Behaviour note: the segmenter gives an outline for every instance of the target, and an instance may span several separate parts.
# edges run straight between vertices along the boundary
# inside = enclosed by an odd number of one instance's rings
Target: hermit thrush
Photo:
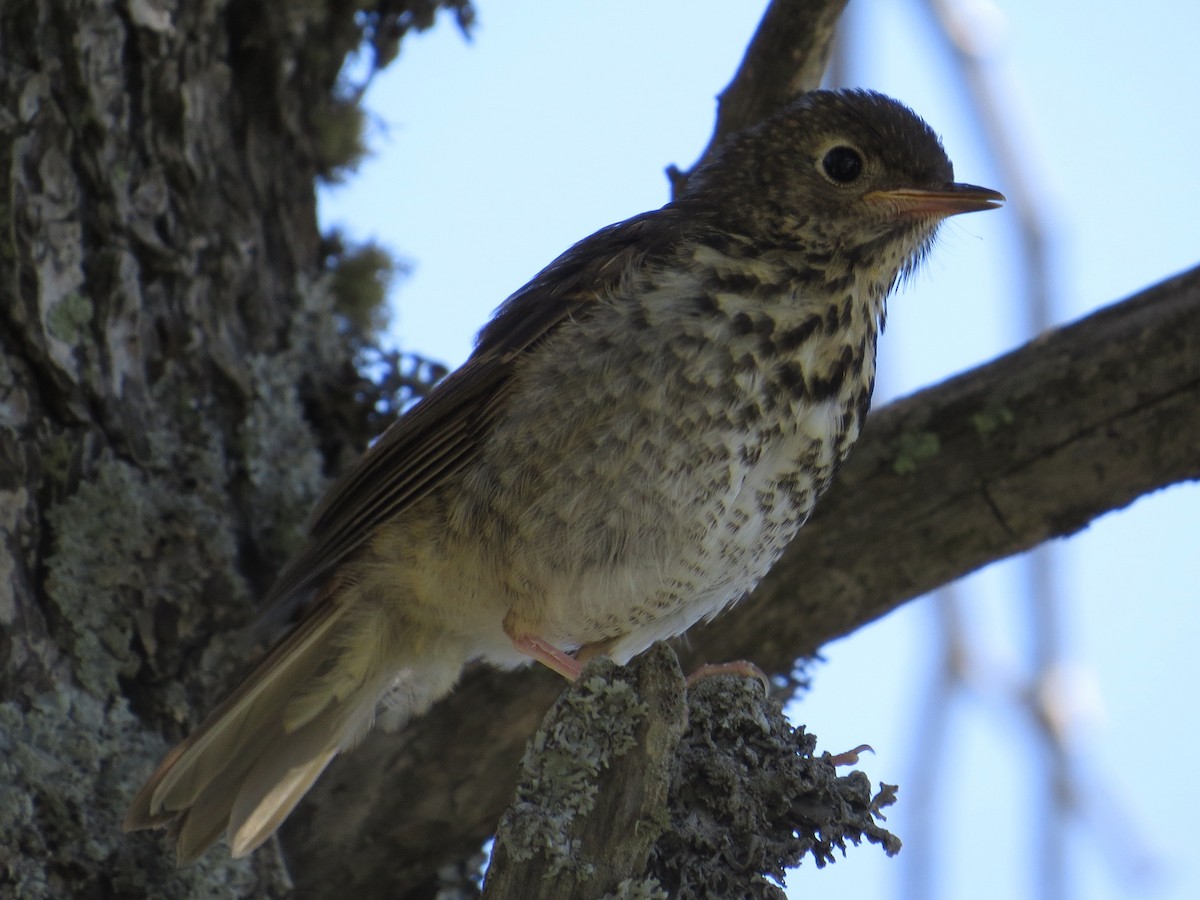
[[[943,217],[999,206],[1000,193],[954,182],[952,167],[933,131],[905,106],[873,92],[812,92],[755,127],[730,138],[669,205],[604,229],[569,249],[505,302],[481,333],[473,356],[390,429],[326,496],[314,513],[307,543],[282,573],[269,599],[306,601],[304,617],[198,729],[169,754],[132,803],[126,829],[172,825],[181,861],[191,860],[227,831],[233,854],[247,854],[270,836],[334,757],[362,740],[382,706],[400,720],[420,714],[452,688],[465,664],[478,658],[506,668],[535,659],[572,678],[587,655],[606,652],[620,662],[718,612],[754,588],[801,526],[858,436],[873,388],[876,344],[889,291],[924,258]]]

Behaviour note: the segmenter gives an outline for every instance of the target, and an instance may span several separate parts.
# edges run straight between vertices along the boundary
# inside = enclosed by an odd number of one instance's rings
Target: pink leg
[[[514,646],[518,651],[534,659],[570,681],[577,681],[583,666],[579,661],[543,639],[532,636],[515,637],[510,635]]]

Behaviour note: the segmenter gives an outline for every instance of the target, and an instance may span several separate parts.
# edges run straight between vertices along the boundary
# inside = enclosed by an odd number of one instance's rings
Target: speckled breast
[[[565,648],[601,642],[620,660],[719,611],[754,587],[801,526],[857,436],[873,382],[877,311],[847,285],[839,292],[813,291],[810,279],[789,278],[787,267],[760,265],[725,291],[719,279],[684,270],[655,278],[653,286],[629,296],[600,299],[596,313],[571,325],[577,333],[552,336],[521,376],[525,401],[503,422],[490,446],[483,488],[491,496],[520,498],[509,509],[490,508],[479,527],[491,529],[494,548],[505,558],[503,594],[522,626]]]

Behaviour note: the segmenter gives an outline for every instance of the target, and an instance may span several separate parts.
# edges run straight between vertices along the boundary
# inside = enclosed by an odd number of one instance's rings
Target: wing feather
[[[679,242],[688,223],[696,223],[695,211],[674,204],[611,226],[574,245],[507,300],[480,334],[472,357],[388,429],[355,466],[329,491],[312,516],[308,543],[283,571],[267,599],[269,605],[285,604],[318,584],[368,540],[375,528],[429,494],[476,459],[481,443],[503,413],[506,395],[523,355],[570,319],[581,316],[647,260],[659,258]]]

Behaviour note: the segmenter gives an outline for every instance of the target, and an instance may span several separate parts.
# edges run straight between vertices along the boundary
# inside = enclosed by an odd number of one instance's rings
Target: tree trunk
[[[9,185],[0,200],[0,620],[0,896],[40,897],[281,895],[288,883],[279,859],[270,851],[236,863],[214,853],[197,867],[177,873],[161,838],[120,833],[124,805],[169,742],[179,739],[244,660],[245,647],[213,637],[230,634],[253,615],[254,602],[291,546],[328,470],[367,439],[352,351],[363,342],[327,291],[315,210],[315,178],[330,167],[329,138],[342,120],[334,85],[345,56],[362,42],[364,26],[387,26],[393,43],[411,21],[428,21],[436,3],[381,3],[356,17],[356,3],[325,3],[6,0],[0,7],[0,162]]]

